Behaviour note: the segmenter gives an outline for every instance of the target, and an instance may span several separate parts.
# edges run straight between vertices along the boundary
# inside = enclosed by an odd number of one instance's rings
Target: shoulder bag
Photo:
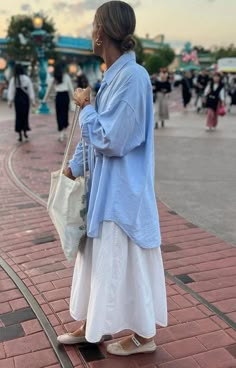
[[[70,179],[62,173],[67,162],[68,156],[79,115],[79,109],[77,106],[74,115],[71,129],[64,155],[63,163],[60,170],[51,173],[51,183],[47,207],[51,219],[58,233],[65,256],[68,261],[72,261],[76,256],[78,252],[79,247],[86,242],[86,214],[87,210],[86,205],[86,166],[85,143],[82,139],[83,147],[83,157],[84,177],[80,177],[75,180]]]

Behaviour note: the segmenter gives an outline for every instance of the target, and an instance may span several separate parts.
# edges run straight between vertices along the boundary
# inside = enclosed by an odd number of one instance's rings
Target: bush
[[[159,72],[160,68],[164,67],[166,66],[164,61],[161,57],[161,56],[157,54],[152,54],[154,55],[149,56],[147,60],[146,61],[145,66],[149,74],[151,75]]]

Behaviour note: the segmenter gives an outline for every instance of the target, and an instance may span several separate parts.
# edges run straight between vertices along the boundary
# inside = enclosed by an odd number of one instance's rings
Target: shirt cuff
[[[69,162],[68,166],[71,170],[73,176],[76,177],[83,176],[81,172],[81,166],[77,164],[79,163],[74,162],[72,158]]]
[[[92,114],[97,111],[95,109],[91,104],[86,106],[81,110],[79,118],[79,123],[81,127],[85,124],[88,123],[88,119],[91,113]]]

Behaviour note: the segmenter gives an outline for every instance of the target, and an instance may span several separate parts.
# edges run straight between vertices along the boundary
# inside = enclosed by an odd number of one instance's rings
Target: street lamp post
[[[38,94],[40,102],[40,106],[38,110],[39,115],[40,114],[49,114],[50,110],[46,102],[42,102],[45,95],[47,86],[47,65],[45,57],[45,42],[47,38],[48,35],[46,31],[42,29],[43,24],[43,20],[41,16],[38,14],[36,15],[35,15],[33,19],[33,23],[35,30],[31,32],[31,35],[34,41],[38,58],[39,64],[39,71],[40,89]]]

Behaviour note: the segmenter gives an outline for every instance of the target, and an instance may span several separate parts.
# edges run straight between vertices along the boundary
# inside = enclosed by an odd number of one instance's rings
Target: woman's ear
[[[103,40],[103,36],[104,34],[103,29],[101,25],[98,25],[97,28],[97,37],[99,40]]]

